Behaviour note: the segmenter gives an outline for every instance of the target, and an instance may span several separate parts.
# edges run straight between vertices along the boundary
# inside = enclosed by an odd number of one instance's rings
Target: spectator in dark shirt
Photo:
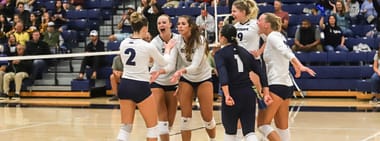
[[[292,46],[293,51],[302,51],[306,52],[315,51],[323,51],[323,48],[320,39],[320,30],[314,25],[312,25],[310,21],[306,19],[304,19],[303,21],[302,19],[301,25],[297,30],[295,36],[295,43],[293,47]]]
[[[9,93],[10,88],[9,86],[10,82],[14,80],[15,84],[15,93],[14,98],[18,98],[21,96],[19,96],[21,89],[23,79],[30,77],[28,72],[29,72],[31,65],[31,61],[29,60],[14,60],[10,61],[9,65],[6,70],[6,72],[4,75],[3,84],[3,88],[5,95],[10,96],[8,95]],[[24,56],[25,54],[25,46],[24,46],[20,44],[17,47],[17,55],[20,56]]]
[[[0,44],[2,44],[6,42],[7,40],[6,33],[8,33],[12,28],[11,24],[8,21],[6,17],[2,14],[0,14]]]
[[[162,7],[157,4],[157,0],[147,0],[148,6],[144,7],[143,11],[143,15],[147,18],[149,23],[148,28],[148,30],[151,35],[151,37],[154,37],[158,35],[157,22],[158,17],[162,14],[163,14],[163,12],[161,8]]]
[[[90,66],[91,67],[93,71],[91,77],[91,79],[96,79],[97,75],[96,71],[100,68],[105,64],[105,60],[104,56],[88,56],[83,58],[81,65],[79,75],[77,78],[78,79],[83,79],[86,67],[86,66]],[[105,51],[105,47],[103,42],[100,39],[99,41],[98,33],[96,30],[92,30],[90,33],[90,37],[91,41],[85,48],[85,52],[100,52]]]
[[[320,22],[320,27],[323,31],[325,36],[324,41],[324,48],[327,52],[342,51],[346,52],[349,51],[347,47],[344,45],[345,41],[345,38],[342,31],[339,26],[337,26],[336,22],[336,18],[334,15],[330,15],[328,20],[328,24],[326,26],[323,22],[324,17],[321,17]]]
[[[51,52],[47,43],[41,40],[40,36],[41,36],[39,31],[35,30],[37,31],[33,31],[32,36],[32,40],[28,41],[26,44],[26,55],[44,55],[51,54]],[[33,70],[30,77],[33,82],[36,78],[37,78],[41,77],[43,72],[46,72],[47,70],[47,66],[52,62],[48,60],[39,59],[35,59],[34,61],[33,59]]]
[[[61,26],[65,25],[68,20],[67,18],[66,20],[66,11],[63,9],[62,2],[61,0],[57,0],[56,3],[56,8],[53,12],[51,18],[52,20],[55,24],[56,28],[60,28]]]
[[[30,25],[30,12],[24,9],[24,3],[21,2],[17,4],[17,11],[20,16],[20,19],[23,21],[24,25]]]

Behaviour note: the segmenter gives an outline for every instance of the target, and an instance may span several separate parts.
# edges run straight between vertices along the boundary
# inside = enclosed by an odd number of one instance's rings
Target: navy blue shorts
[[[150,84],[150,87],[153,88],[160,88],[164,90],[165,91],[175,91],[177,89],[177,85],[172,85],[166,86],[158,84],[154,82]]]
[[[210,78],[200,82],[192,82],[188,80],[183,77],[181,77],[180,80],[180,82],[185,82],[189,84],[193,87],[194,90],[196,90],[199,85],[203,83],[208,81],[212,83],[212,79]]]
[[[292,97],[293,96],[294,88],[293,86],[277,85],[270,85],[269,88],[270,91],[275,94],[282,98],[284,100]]]
[[[151,95],[151,91],[149,82],[135,80],[127,79],[122,78],[119,85],[118,93],[118,97],[121,99],[129,99],[135,102],[135,103],[139,103],[141,102]]]

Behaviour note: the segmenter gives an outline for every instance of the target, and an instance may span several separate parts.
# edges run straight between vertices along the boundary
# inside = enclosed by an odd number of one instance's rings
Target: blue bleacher
[[[366,37],[362,37],[356,38],[350,37],[346,39],[345,43],[346,47],[350,50],[353,50],[353,46],[357,45],[361,43],[366,44],[372,49],[377,49],[378,46],[374,45],[377,43],[375,43],[375,39],[373,38]]]
[[[366,33],[369,32],[369,31],[374,29],[376,27],[373,25],[352,25],[351,28],[352,31],[354,31],[354,36],[362,37],[366,36]]]

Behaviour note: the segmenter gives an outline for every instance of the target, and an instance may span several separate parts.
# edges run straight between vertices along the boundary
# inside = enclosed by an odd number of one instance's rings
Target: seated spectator
[[[19,2],[18,4],[17,2],[17,14],[20,15],[20,18],[24,24],[25,25],[29,25],[30,23],[30,12],[27,10],[25,10],[25,4],[23,2]]]
[[[6,2],[3,8],[1,10],[0,8],[0,12],[4,14],[8,21],[12,21],[10,20],[13,19],[13,14],[14,16],[16,11],[15,7],[16,9],[16,5],[15,1],[10,0],[6,0]]]
[[[43,33],[42,32],[43,37],[43,41],[47,43],[50,48],[51,52],[56,53],[59,51],[59,47],[63,44],[62,36],[61,38],[60,32],[58,32],[55,28],[54,22],[49,22],[48,24],[47,31]]]
[[[120,33],[117,33],[109,36],[109,40],[112,41],[121,41],[128,37],[129,34],[132,33],[131,23],[130,22],[129,18],[132,13],[136,11],[132,5],[128,5],[127,8],[127,12],[123,14],[121,19],[117,25],[117,27],[120,31],[121,29]]]
[[[295,35],[295,39],[293,47],[292,46],[293,51],[301,51],[305,52],[318,51],[323,51],[323,48],[320,39],[320,30],[314,25],[312,25],[310,21],[306,19],[304,19],[303,21],[302,19],[301,25],[297,30]]]
[[[328,20],[328,24],[326,26],[323,22],[325,17],[321,17],[320,22],[320,27],[323,31],[325,37],[324,38],[324,48],[327,52],[342,51],[347,52],[349,51],[347,47],[344,45],[345,41],[345,39],[342,31],[338,25],[337,27],[336,19],[334,15],[330,15]]]
[[[3,77],[6,71],[7,65],[8,65],[7,61],[0,61],[0,98],[5,97],[7,96],[3,94]],[[0,55],[1,56],[6,56],[3,51]],[[1,49],[4,50],[4,49],[5,48]],[[1,48],[1,44],[0,46]]]
[[[360,11],[363,15],[364,16],[364,20],[369,24],[371,24],[377,16],[378,13],[376,11],[373,4],[373,0],[365,0],[362,4],[360,10]]]
[[[347,0],[347,4],[349,8],[349,12],[350,20],[352,24],[358,24],[362,23],[360,21],[359,15],[360,9],[360,5],[358,1],[359,0]]]
[[[17,22],[15,26],[15,32],[13,33],[15,36],[17,42],[25,46],[26,42],[30,40],[29,33],[25,32],[24,29],[24,24],[21,22]]]
[[[41,22],[40,27],[41,25],[40,29],[40,33],[44,33],[47,29],[48,25],[49,22],[53,22],[52,21],[48,12],[44,12],[43,14],[42,12]]]
[[[30,16],[30,20],[29,25],[25,25],[27,26],[27,31],[30,35],[34,30],[38,30],[39,32],[41,25],[41,20],[39,20],[39,18],[35,13],[31,13]]]
[[[51,20],[55,23],[56,28],[61,28],[61,26],[67,25],[66,24],[68,20],[66,17],[66,11],[63,9],[62,2],[61,0],[57,0],[56,3],[56,7],[52,14]]]
[[[97,75],[97,70],[105,65],[105,60],[104,56],[86,56],[82,61],[80,68],[79,77],[78,75],[77,79],[83,79],[84,77],[85,70],[87,66],[91,67],[93,71],[91,77],[91,79],[96,79]],[[92,30],[90,33],[90,43],[85,46],[85,52],[100,52],[105,51],[105,47],[103,42],[100,39],[99,41],[98,33],[96,30]]]
[[[372,94],[375,94],[375,96],[373,100],[375,102],[380,103],[380,66],[379,62],[380,60],[379,56],[380,52],[380,48],[379,48],[376,53],[374,57],[373,64],[373,68],[374,74],[372,75],[370,81],[371,79],[371,83],[372,85],[371,90]]]
[[[349,13],[349,9],[344,5],[342,1],[336,1],[335,5],[332,4],[333,8],[332,15],[336,16],[335,17],[337,26],[339,26],[341,29],[343,33],[343,35],[350,37],[353,36],[353,33],[351,29],[350,28],[350,23]]]
[[[179,2],[180,4],[179,0],[167,0],[167,2],[161,7],[164,8],[178,8],[179,6]]]
[[[109,99],[110,101],[114,101],[119,99],[117,95],[118,91],[118,85],[120,81],[123,71],[123,64],[119,55],[114,57],[112,65],[112,70],[113,70],[111,75],[110,76],[110,82],[112,91],[114,95],[114,96]]]
[[[28,41],[26,44],[26,50],[25,54],[28,55],[44,55],[51,54],[50,48],[46,42],[42,41],[41,36],[39,31],[34,31],[32,34],[32,40]],[[39,59],[35,59],[34,61],[33,59],[33,69],[30,76],[31,80],[33,81],[38,78],[42,77],[42,74],[47,71],[48,66],[50,63],[50,66],[52,62],[48,60]]]
[[[21,3],[25,4],[24,5],[24,9],[30,12],[32,12],[34,7],[33,6],[36,1],[37,0],[17,0],[16,3],[16,4]]]
[[[282,24],[281,30],[282,28],[281,33],[282,33],[287,36],[287,32],[286,31],[288,27],[289,21],[289,16],[288,12],[284,11],[282,8],[282,2],[279,0],[274,0],[274,14],[279,17],[280,17],[282,22],[281,26]]]
[[[196,23],[200,30],[203,35],[207,35],[207,38],[210,43],[214,41],[215,39],[215,22],[214,17],[210,14],[208,12],[206,8],[207,7],[201,7],[201,15],[197,16],[196,21]]]
[[[210,5],[210,1],[212,0],[194,0],[194,2],[190,4],[190,7],[206,7]]]
[[[3,88],[5,96],[9,96],[10,86],[10,82],[13,81],[14,81],[15,85],[15,93],[13,97],[19,99],[20,97],[21,88],[23,79],[24,79],[29,77],[29,73],[28,73],[31,67],[31,61],[27,60],[12,60],[7,68],[3,78]],[[24,56],[25,54],[25,46],[24,46],[20,44],[17,47],[17,55],[20,56]]]
[[[7,41],[7,37],[6,35],[12,28],[11,24],[9,23],[6,17],[2,14],[0,14],[0,44],[6,43]]]
[[[6,44],[4,44],[4,51],[7,56],[16,56],[17,54],[16,50],[17,42],[15,37],[14,34],[10,34],[8,38],[8,40]]]
[[[377,31],[378,33],[380,30],[380,6],[378,1],[376,0],[374,2],[373,0],[373,5],[377,13],[379,13],[376,18],[375,20],[377,21],[375,22]]]

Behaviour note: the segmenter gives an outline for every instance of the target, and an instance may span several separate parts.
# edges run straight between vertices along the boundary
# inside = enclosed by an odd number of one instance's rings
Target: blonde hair
[[[233,5],[238,9],[246,12],[246,14],[249,18],[250,19],[256,19],[258,15],[259,11],[259,9],[256,2],[252,0],[238,0],[234,2]]]
[[[143,28],[141,27],[148,26],[148,21],[142,14],[137,12],[133,12],[130,16],[131,27],[132,27],[133,32],[138,32]]]
[[[264,13],[263,15],[267,16],[265,18],[265,19],[266,22],[270,23],[270,26],[272,30],[277,31],[281,31],[282,28],[281,27],[282,25],[281,18],[272,13]]]

